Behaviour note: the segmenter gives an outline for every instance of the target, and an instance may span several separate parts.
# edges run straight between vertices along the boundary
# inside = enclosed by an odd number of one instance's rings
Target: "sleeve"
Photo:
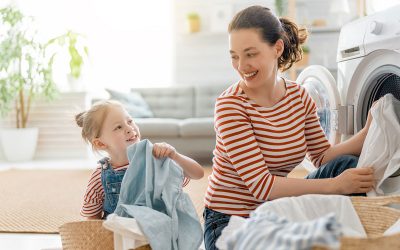
[[[101,212],[102,212],[103,208],[104,196],[104,192],[101,181],[101,171],[100,169],[96,169],[92,174],[90,178],[84,195],[83,204],[80,212],[81,216],[85,217],[89,217],[94,216]]]
[[[325,153],[331,146],[323,131],[317,113],[317,107],[315,103],[311,97],[303,87],[300,87],[300,92],[303,104],[304,104],[306,116],[305,117],[305,138],[307,146],[307,156],[317,168],[320,167]]]
[[[243,102],[239,97],[225,97],[217,99],[215,110],[215,127],[217,135],[234,168],[249,190],[256,199],[263,200],[267,200],[270,194],[275,178],[270,172],[266,164],[262,153],[256,140],[250,118],[248,115]]]
[[[186,177],[184,177],[182,185],[182,187],[186,187],[189,183],[190,182],[190,178]]]

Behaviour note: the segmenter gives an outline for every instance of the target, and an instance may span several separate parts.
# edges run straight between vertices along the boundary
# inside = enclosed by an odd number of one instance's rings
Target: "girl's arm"
[[[175,154],[171,157],[169,157],[177,163],[177,164],[181,166],[184,172],[185,176],[190,178],[193,179],[201,179],[204,175],[204,171],[201,165],[194,160],[190,158],[175,151]]]
[[[186,177],[193,179],[201,179],[204,175],[204,171],[201,165],[194,160],[188,157],[177,152],[175,148],[170,145],[166,143],[155,143],[153,146],[153,155],[158,158],[164,157],[168,157],[175,161],[183,170]]]
[[[102,219],[102,212],[99,213],[93,216],[87,217],[86,218],[87,220],[91,220]]]

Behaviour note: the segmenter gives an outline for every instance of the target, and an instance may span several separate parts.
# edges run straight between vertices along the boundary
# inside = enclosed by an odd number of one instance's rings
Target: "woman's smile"
[[[248,81],[252,80],[257,76],[258,72],[258,71],[259,70],[247,73],[242,73],[244,78],[244,80],[248,80]]]

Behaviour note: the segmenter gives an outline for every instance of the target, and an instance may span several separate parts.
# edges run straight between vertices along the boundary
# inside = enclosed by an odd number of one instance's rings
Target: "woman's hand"
[[[374,186],[374,171],[372,167],[364,167],[362,168],[351,168],[346,170],[338,176],[334,178],[334,183],[335,188],[338,194],[368,193]]]
[[[176,149],[172,146],[164,142],[162,143],[154,143],[153,148],[153,155],[157,158],[168,157],[172,159],[173,159],[176,154],[177,154]]]

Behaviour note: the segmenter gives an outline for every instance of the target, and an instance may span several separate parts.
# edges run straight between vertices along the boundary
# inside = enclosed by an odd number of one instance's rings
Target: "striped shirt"
[[[237,82],[220,95],[216,100],[214,120],[216,135],[216,146],[213,152],[213,169],[205,196],[205,206],[216,211],[232,215],[247,216],[262,203],[267,201],[273,187],[275,176],[285,176],[302,161],[307,154],[315,166],[320,167],[324,152],[331,146],[324,134],[319,122],[316,105],[305,89],[296,83],[285,81],[286,87],[286,95],[272,107],[263,107],[248,98]]]
[[[105,196],[103,187],[101,179],[101,164],[98,164],[97,168],[93,172],[89,180],[83,200],[83,204],[80,212],[81,216],[86,217],[91,217],[97,215],[103,211],[103,205]],[[127,169],[129,165],[124,165],[126,166],[113,167],[114,171],[119,171]],[[189,183],[190,179],[184,176],[183,185],[181,186],[185,187]]]

